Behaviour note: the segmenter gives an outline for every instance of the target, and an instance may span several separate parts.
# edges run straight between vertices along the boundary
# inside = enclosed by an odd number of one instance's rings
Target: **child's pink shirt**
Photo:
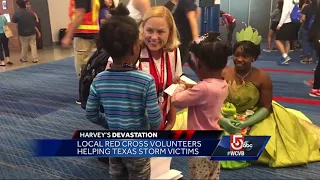
[[[190,130],[219,130],[221,129],[218,123],[221,116],[221,109],[226,98],[228,94],[228,85],[226,81],[219,79],[209,78],[201,81],[192,88],[186,89],[185,90],[185,86],[181,85],[177,87],[172,96],[172,103],[175,107],[180,108],[188,108],[188,115],[187,128]]]

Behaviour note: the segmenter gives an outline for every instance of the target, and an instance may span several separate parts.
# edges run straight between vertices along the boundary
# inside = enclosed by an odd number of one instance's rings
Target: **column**
[[[201,35],[206,33],[210,31],[214,31],[219,32],[219,23],[220,5],[220,0],[200,0],[199,2],[199,6],[201,9],[200,31],[200,33]]]

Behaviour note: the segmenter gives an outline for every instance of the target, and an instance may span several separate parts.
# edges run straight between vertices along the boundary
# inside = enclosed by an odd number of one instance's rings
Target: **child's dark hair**
[[[26,9],[26,4],[25,0],[17,0],[16,2],[17,6],[23,9]]]
[[[135,20],[128,16],[129,15],[129,11],[123,3],[120,3],[117,8],[110,10],[111,18],[105,23],[104,23],[100,29],[99,38],[100,36],[100,45],[111,57],[116,58],[123,57],[129,53],[133,54],[133,48],[134,44],[138,41],[139,33],[138,25]]]
[[[260,47],[260,43],[259,45],[255,45],[255,44],[249,41],[243,41],[235,43],[233,50],[233,54],[234,54],[237,48],[240,47],[241,47],[243,51],[245,56],[252,57],[256,60],[259,56],[261,51]]]
[[[190,47],[190,52],[192,52],[199,60],[199,61],[209,69],[214,70],[221,70],[226,67],[228,59],[229,58],[227,57],[232,55],[232,46],[227,42],[221,41],[220,37],[220,33],[216,32],[209,32],[206,38],[199,43],[193,42]]]

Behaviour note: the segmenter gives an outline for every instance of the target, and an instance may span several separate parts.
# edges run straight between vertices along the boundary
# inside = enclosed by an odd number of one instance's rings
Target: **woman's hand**
[[[170,130],[174,127],[176,120],[177,113],[177,109],[173,106],[172,105],[168,113],[166,119],[167,117],[167,124],[165,125],[165,129],[163,130]],[[169,102],[172,100],[168,101]]]
[[[226,131],[231,134],[235,134],[240,132],[241,128],[239,127],[238,126],[238,125],[240,122],[236,120],[224,118],[222,118],[219,120],[219,124],[223,127],[223,129]]]

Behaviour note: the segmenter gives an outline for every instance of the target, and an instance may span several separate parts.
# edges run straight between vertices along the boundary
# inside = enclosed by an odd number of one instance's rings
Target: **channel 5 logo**
[[[230,151],[251,151],[252,147],[253,149],[253,144],[249,141],[245,141],[245,139],[243,135],[230,135]]]

